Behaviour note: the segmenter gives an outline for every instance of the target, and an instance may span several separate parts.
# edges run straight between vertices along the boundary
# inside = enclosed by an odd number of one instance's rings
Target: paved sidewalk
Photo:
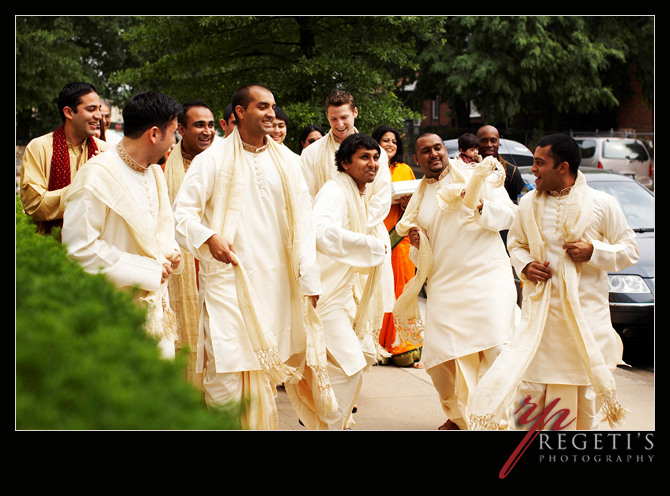
[[[398,431],[435,430],[445,422],[445,416],[442,411],[437,394],[425,369],[403,368],[392,366],[373,366],[364,376],[362,388],[357,403],[358,411],[354,416],[355,424],[351,430],[379,430]],[[617,385],[619,400],[630,412],[625,423],[620,430],[633,431],[651,431],[655,429],[655,417],[654,372],[628,367],[619,367],[614,374]],[[286,393],[283,388],[278,388],[279,430],[308,430],[301,425]],[[602,423],[600,430],[607,431],[611,430],[608,424]]]
[[[403,430],[436,430],[445,420],[436,392],[428,375],[424,369],[402,368],[391,366],[374,366],[364,376],[362,389],[357,404],[358,410],[354,417],[356,423],[351,430],[386,430],[390,431]],[[618,430],[635,431],[651,431],[655,429],[653,372],[643,373],[620,367],[614,373],[620,402],[630,410],[626,423]],[[279,388],[277,400],[279,415],[279,430],[308,430],[301,425],[288,397],[283,388]],[[604,422],[599,429],[608,432],[611,428]]]

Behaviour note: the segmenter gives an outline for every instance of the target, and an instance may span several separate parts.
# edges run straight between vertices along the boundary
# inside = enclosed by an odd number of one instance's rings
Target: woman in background
[[[391,239],[395,297],[398,298],[402,293],[405,285],[415,274],[415,266],[409,259],[410,243],[408,237],[401,238],[395,234],[395,226],[402,216],[412,195],[408,195],[401,198],[400,203],[393,203],[384,223]],[[386,152],[388,156],[392,182],[414,180],[415,176],[411,167],[402,161],[404,152],[403,143],[399,131],[389,126],[380,126],[371,135]],[[409,343],[401,343],[394,345],[396,334],[392,313],[386,313],[384,319],[380,334],[380,344],[393,355],[383,360],[382,365],[391,364],[402,367],[411,366],[418,368],[424,368],[419,362],[421,357],[421,349]]]

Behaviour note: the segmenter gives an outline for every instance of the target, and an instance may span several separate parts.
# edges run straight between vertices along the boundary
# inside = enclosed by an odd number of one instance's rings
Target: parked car
[[[498,151],[504,160],[519,167],[524,166],[532,166],[534,161],[532,152],[524,145],[516,141],[505,139],[500,139],[499,149]],[[444,144],[447,149],[449,159],[459,155],[458,143],[457,139],[444,140]]]
[[[655,196],[650,190],[628,176],[608,170],[580,166],[589,186],[614,196],[619,202],[630,227],[636,234],[636,240],[640,254],[639,262],[617,273],[608,273],[610,310],[613,327],[621,336],[624,342],[653,342],[654,336],[655,259]],[[520,172],[526,184],[522,195],[534,189],[534,176],[528,167],[521,167]]]
[[[574,137],[581,147],[582,155],[581,166],[612,170],[629,176],[650,189],[653,183],[653,174],[651,158],[645,146],[640,140],[629,138],[603,137]]]

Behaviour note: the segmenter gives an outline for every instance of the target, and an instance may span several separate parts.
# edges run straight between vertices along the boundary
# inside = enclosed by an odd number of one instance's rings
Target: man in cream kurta
[[[425,175],[422,183],[414,194],[399,226],[401,230],[414,225],[409,232],[411,244],[410,258],[423,273],[417,250],[425,239],[432,249],[433,266],[427,276],[427,297],[423,355],[422,360],[439,394],[442,406],[449,420],[440,428],[444,430],[468,430],[469,401],[479,378],[492,363],[503,345],[511,339],[514,326],[516,292],[509,260],[498,232],[511,226],[516,209],[502,185],[500,169],[493,171],[475,191],[472,180],[475,173],[473,168],[460,168],[455,161],[449,162],[441,138],[433,133],[418,137],[413,158],[421,167]],[[468,187],[474,196],[475,204],[466,206]],[[417,227],[425,234],[419,243]],[[410,280],[405,291],[414,286]],[[483,162],[479,167],[485,167],[488,162]]]
[[[362,179],[373,181],[378,169],[379,147],[372,137],[356,134],[346,138],[337,153],[338,169],[334,178],[326,182],[316,196],[313,207],[316,242],[323,294],[318,303],[317,310],[324,328],[326,348],[328,353],[328,373],[339,407],[336,411],[327,414],[312,401],[308,407],[296,408],[300,418],[308,429],[319,430],[341,430],[353,426],[351,413],[362,384],[364,370],[378,360],[372,327],[368,327],[361,338],[353,327],[358,308],[357,300],[370,301],[363,297],[363,286],[359,280],[361,272],[370,277],[369,268],[383,265],[387,249],[383,240],[369,233],[365,224],[367,200],[364,192],[367,184]],[[286,390],[294,404],[299,404],[295,400],[298,395],[310,396],[310,391],[301,391],[288,384]],[[381,325],[381,306],[378,315],[369,314],[374,322]],[[356,173],[365,167],[370,173],[366,176]],[[357,216],[352,222],[351,213]]]
[[[343,139],[357,131],[354,125],[359,110],[355,107],[353,97],[348,93],[341,90],[332,94],[326,99],[325,110],[331,128],[325,136],[303,150],[300,156],[300,166],[308,188],[310,196],[314,198],[321,188],[335,173],[337,169],[334,156]],[[392,199],[392,181],[386,152],[382,149],[380,153],[379,164],[379,170],[373,183],[365,189],[369,199],[368,208],[368,227],[376,229],[378,236],[383,236],[382,231],[387,232],[384,225],[384,220],[390,211]],[[390,250],[382,268],[382,282],[384,294],[384,306],[386,312],[391,312],[395,298]]]
[[[581,158],[578,145],[573,143],[573,153],[579,157],[569,161],[559,151],[552,153],[553,147],[572,138],[559,136],[554,140],[551,136],[538,143],[533,171],[538,178],[536,189],[522,198],[519,213],[509,232],[508,245],[512,262],[523,281],[523,322],[531,305],[526,299],[534,292],[539,281],[552,280],[551,297],[545,324],[538,347],[523,375],[517,392],[515,410],[520,407],[527,396],[542,410],[558,397],[560,401],[552,410],[567,409],[571,414],[563,425],[576,418],[567,428],[572,429],[593,429],[598,427],[597,415],[600,405],[591,383],[591,374],[580,357],[579,348],[568,326],[560,292],[559,269],[561,256],[566,250],[579,267],[578,294],[581,311],[607,368],[612,370],[622,361],[622,341],[611,325],[607,271],[617,272],[637,262],[639,255],[634,233],[629,227],[617,201],[611,196],[584,186],[592,195],[592,206],[588,222],[581,238],[583,246],[567,244],[563,228],[571,201],[571,195],[575,194],[575,172]],[[526,228],[526,206],[537,201],[538,195],[544,195],[544,213],[538,224],[546,247],[546,260],[535,260],[531,253],[531,237]],[[527,429],[533,426],[516,423],[517,428]]]
[[[188,347],[186,374],[188,380],[198,388],[202,388],[202,375],[195,372],[197,343],[199,332],[199,316],[196,260],[191,253],[184,249],[182,253],[182,272],[170,278],[168,285],[170,301],[178,322],[178,338],[175,342],[175,349],[177,353]],[[178,131],[182,138],[171,152],[164,169],[171,205],[175,199],[184,177],[194,157],[211,146],[215,134],[215,122],[213,114],[205,102],[199,100],[184,103],[182,113],[178,119]]]
[[[174,234],[174,222],[167,193],[167,187],[160,166],[154,165],[174,142],[177,115],[181,108],[178,103],[160,94],[156,100],[162,103],[166,114],[163,131],[159,131],[160,125],[139,132],[133,138],[126,136],[114,147],[92,159],[79,171],[66,196],[62,239],[70,255],[78,260],[85,270],[92,273],[103,272],[119,288],[139,287],[144,292],[139,300],[148,302],[150,309],[146,331],[160,339],[159,345],[165,357],[174,357],[175,327],[169,318],[173,317],[167,294],[167,280],[170,274],[180,272],[181,255]],[[135,115],[142,112],[146,93],[132,98],[126,107],[135,109]],[[130,115],[126,121],[128,130],[133,126]],[[156,139],[149,137],[153,130],[157,131]]]
[[[242,427],[250,429],[276,429],[278,420],[275,401],[276,391],[264,373],[250,338],[250,331],[241,313],[236,290],[236,275],[232,263],[221,263],[210,250],[210,244],[216,240],[222,226],[215,225],[217,178],[226,156],[236,150],[234,168],[244,186],[241,195],[238,221],[227,260],[236,260],[244,265],[256,302],[255,309],[271,330],[281,359],[292,367],[299,367],[305,355],[306,339],[303,327],[303,295],[317,295],[321,293],[312,222],[310,198],[294,157],[288,150],[272,141],[267,135],[272,126],[274,97],[267,89],[253,85],[237,91],[233,101],[238,126],[226,140],[218,140],[194,159],[185,177],[173,207],[175,213],[177,241],[199,260],[199,303],[201,314],[197,372],[205,370],[203,387],[207,404],[213,406],[245,401],[249,402],[240,414]],[[295,188],[295,213],[300,225],[288,226],[286,218],[288,205],[283,193],[279,166],[272,157],[280,157],[286,167],[281,167]],[[289,245],[289,228],[302,230],[299,258],[300,271],[299,288],[292,283],[291,263]],[[242,95],[244,90],[250,95],[245,99]]]

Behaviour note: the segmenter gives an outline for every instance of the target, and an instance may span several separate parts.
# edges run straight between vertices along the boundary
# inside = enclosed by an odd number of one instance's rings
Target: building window
[[[438,97],[431,101],[431,118],[434,120],[438,120],[440,119],[439,110],[440,106],[440,102],[439,97]]]

